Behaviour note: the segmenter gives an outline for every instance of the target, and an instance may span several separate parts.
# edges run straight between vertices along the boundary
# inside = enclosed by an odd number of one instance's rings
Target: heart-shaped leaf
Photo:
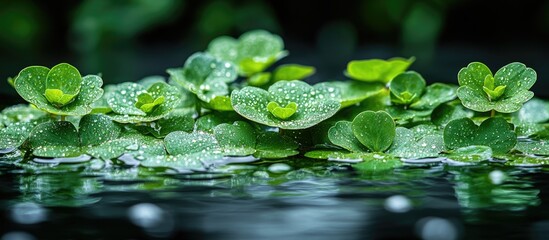
[[[272,113],[275,117],[280,119],[285,120],[291,117],[297,110],[297,104],[294,102],[289,102],[285,107],[281,107],[277,102],[271,101],[267,106],[267,110]]]
[[[470,118],[464,118],[453,120],[447,124],[444,130],[444,143],[448,149],[455,149],[475,145],[479,145],[491,147],[492,151],[496,154],[504,154],[511,150],[517,142],[517,135],[512,131],[510,126],[505,119],[497,117],[487,119],[478,127]]]
[[[46,82],[46,90],[44,93],[46,97],[50,102],[56,106],[61,107],[73,100],[73,98],[77,96],[80,91],[82,84],[82,78],[79,72],[76,68],[69,64],[65,63],[61,63],[51,68],[47,75]]]
[[[391,146],[395,137],[395,123],[389,114],[383,111],[374,112],[372,111],[365,111],[355,117],[352,123],[352,130],[357,139],[365,146],[373,152],[383,152]]]
[[[339,95],[336,88],[332,88],[330,95],[323,92],[330,92],[330,89],[324,89],[318,86],[313,87],[302,81],[279,81],[271,86],[268,91],[254,87],[246,87],[240,90],[233,91],[231,95],[231,101],[236,112],[246,118],[256,122],[270,126],[286,129],[303,129],[311,127],[332,116],[337,112],[340,106],[338,99]],[[269,111],[268,106],[270,102],[275,102],[281,106],[286,106],[292,102],[296,103],[297,108],[294,114],[289,118],[285,120],[275,116]]]
[[[75,127],[72,123],[65,121],[60,121],[58,122],[47,122],[40,124],[33,129],[29,137],[29,142],[33,149],[33,155],[41,157],[73,157],[81,155],[79,135]]]
[[[316,70],[314,67],[296,64],[284,64],[286,65],[281,65],[276,68],[273,73],[273,81],[290,80],[301,80],[310,76],[314,74]]]
[[[391,81],[395,77],[406,70],[415,60],[413,57],[409,59],[398,58],[394,58],[387,60],[376,59],[364,60],[355,60],[348,63],[347,68],[347,74],[352,78],[358,80],[371,82],[376,81],[387,83]]]
[[[390,83],[389,87],[391,94],[391,101],[396,104],[408,105],[416,101],[419,99],[426,87],[426,83],[422,76],[416,72],[412,71],[408,71],[400,74],[395,77]]]
[[[253,127],[249,124],[245,122],[241,121],[237,121],[232,124],[224,123],[216,126],[213,130],[215,137],[222,149],[223,155],[232,156],[246,156],[255,153],[256,141],[256,133]]]
[[[335,125],[330,128],[328,132],[328,137],[331,142],[336,145],[352,152],[367,152],[368,150],[355,136],[352,127],[352,122],[346,121],[338,121]]]

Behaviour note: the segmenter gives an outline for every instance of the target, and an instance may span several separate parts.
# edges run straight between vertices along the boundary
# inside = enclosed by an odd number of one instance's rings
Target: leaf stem
[[[489,117],[494,117],[495,115],[495,111],[493,108],[491,111],[491,116]]]
[[[60,115],[60,121],[65,121],[66,117],[65,115]]]

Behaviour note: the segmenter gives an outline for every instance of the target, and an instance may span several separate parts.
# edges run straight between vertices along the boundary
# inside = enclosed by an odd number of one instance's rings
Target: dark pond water
[[[204,239],[503,239],[549,239],[549,168],[538,167],[522,168],[495,165],[451,166],[441,164],[407,165],[390,171],[360,172],[353,170],[348,163],[300,159],[231,164],[220,168],[215,173],[201,174],[178,174],[94,160],[88,162],[56,165],[15,160],[1,160],[0,167],[0,240],[29,239],[140,239],[149,238]]]

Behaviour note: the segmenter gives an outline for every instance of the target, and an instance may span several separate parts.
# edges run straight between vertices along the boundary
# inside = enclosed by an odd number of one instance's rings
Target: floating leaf
[[[381,159],[375,158],[369,159],[359,163],[353,165],[353,168],[360,172],[365,173],[380,172],[384,172],[392,170],[399,167],[403,165],[403,163],[399,160],[395,158],[388,156]]]
[[[273,81],[290,80],[301,80],[310,76],[314,74],[316,70],[314,67],[296,64],[284,64],[286,65],[281,65],[276,68],[273,73]]]
[[[283,158],[300,154],[296,149],[300,146],[296,142],[289,138],[282,136],[275,132],[262,132],[257,138],[256,151],[253,156],[262,159],[274,159]]]
[[[172,132],[179,131],[192,132],[194,127],[194,120],[191,115],[179,109],[176,109],[171,112],[165,117],[153,122],[151,122],[147,125],[142,127],[146,128],[148,133],[150,133],[157,138],[163,138],[167,135]]]
[[[231,99],[235,111],[244,117],[253,121],[270,126],[277,127],[284,129],[303,129],[311,127],[332,116],[337,112],[340,106],[338,99],[339,96],[336,88],[331,88],[331,94],[326,94],[323,92],[330,92],[330,89],[325,89],[321,86],[311,86],[301,81],[279,81],[271,86],[268,91],[254,87],[246,87],[240,90],[236,90],[232,92]],[[296,112],[292,116],[287,119],[281,119],[275,116],[267,109],[270,102],[275,102],[281,106],[286,106],[293,101],[297,106]]]
[[[506,155],[501,155],[495,156],[499,159],[506,160],[505,165],[511,166],[530,167],[540,166],[545,165],[549,165],[549,158],[545,157],[535,156],[526,155],[508,154],[504,154]]]
[[[29,142],[33,149],[33,155],[41,157],[75,157],[81,155],[80,146],[80,141],[77,130],[72,123],[65,121],[61,121],[57,122],[47,122],[40,124],[33,129],[29,137]]]
[[[355,136],[353,132],[352,126],[352,122],[346,121],[338,121],[335,125],[330,128],[328,132],[328,137],[331,143],[343,148],[352,152],[367,152],[368,150]]]
[[[117,125],[108,117],[104,115],[86,115],[80,120],[79,125],[79,130],[81,145],[86,146],[98,145],[104,142],[115,139],[118,137],[122,129]]]
[[[223,155],[232,156],[245,156],[253,154],[255,152],[256,142],[256,133],[253,127],[249,124],[242,121],[238,121],[231,124],[224,123],[216,126],[213,130],[215,137],[221,146]]]
[[[455,149],[475,145],[481,145],[491,147],[493,152],[496,154],[504,154],[513,148],[517,142],[517,135],[512,131],[510,126],[505,119],[497,117],[495,118],[488,118],[478,127],[470,118],[464,118],[453,120],[447,124],[444,130],[444,140],[445,144],[448,149]]]
[[[376,59],[364,60],[357,60],[349,62],[347,66],[347,74],[352,78],[358,80],[371,82],[376,81],[387,83],[391,81],[395,77],[406,70],[415,60],[413,57],[409,59],[398,58],[394,58],[387,60]]]
[[[395,137],[395,123],[388,113],[381,111],[376,112],[370,111],[366,111],[361,113],[355,117],[352,123],[352,130],[357,139],[365,146],[373,152],[383,152],[390,147]]]
[[[431,157],[437,157],[444,149],[444,141],[442,135],[430,132],[421,132],[408,129],[400,127],[396,127],[396,132],[395,139],[392,145],[386,152],[395,156],[412,159],[426,158]]]
[[[545,141],[541,140],[542,141],[535,141],[517,142],[516,146],[515,147],[516,150],[526,154],[532,154],[545,156],[549,156],[549,143]]]
[[[33,128],[37,125],[45,121],[46,120],[35,120],[37,121],[25,122],[19,122],[11,124],[4,128],[0,129],[0,139],[3,139],[0,142],[0,149],[16,148],[22,145],[29,136]]]
[[[169,154],[174,155],[181,155],[199,153],[215,152],[219,153],[220,149],[217,141],[213,135],[203,132],[198,132],[188,133],[181,131],[177,131],[171,133],[166,136],[164,140],[166,149]]]
[[[454,150],[447,154],[446,157],[452,160],[457,162],[470,164],[490,160],[492,157],[492,148],[485,146],[471,145],[466,147],[462,147]]]

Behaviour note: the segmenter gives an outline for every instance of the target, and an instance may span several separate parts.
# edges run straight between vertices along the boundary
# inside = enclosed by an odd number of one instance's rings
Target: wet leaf
[[[179,131],[192,132],[194,127],[194,120],[191,115],[186,112],[180,110],[180,109],[176,109],[171,111],[167,116],[156,121],[152,122],[145,126],[144,126],[147,130],[150,133],[157,138],[163,138],[167,135],[172,132]]]
[[[471,164],[489,160],[492,158],[492,148],[485,146],[471,145],[466,147],[462,147],[454,150],[447,154],[446,157],[454,161]]]
[[[396,127],[396,132],[395,139],[391,147],[386,152],[395,156],[410,159],[415,159],[433,157],[437,157],[444,149],[444,141],[442,135],[434,132],[425,132],[416,130],[412,130],[400,127]]]
[[[328,137],[331,143],[335,145],[343,148],[352,152],[367,152],[368,150],[355,136],[352,127],[352,122],[346,121],[338,121],[335,125],[330,128],[328,132]]]
[[[442,104],[435,108],[431,114],[431,118],[432,122],[438,126],[444,127],[451,121],[456,119],[463,118],[471,118],[475,114],[471,111],[465,108],[460,104],[459,105],[449,104]]]
[[[492,110],[504,113],[510,113],[518,111],[524,103],[533,97],[533,93],[529,90],[536,81],[537,76],[535,71],[521,63],[511,63],[498,70],[493,77],[488,67],[478,62],[474,62],[469,64],[466,68],[462,68],[458,74],[458,79],[460,86],[456,94],[461,100],[464,106],[475,111],[484,112]]]
[[[102,143],[107,141],[116,139],[119,135],[122,129],[117,125],[108,117],[104,115],[86,115],[80,120],[78,129],[82,146],[89,146],[98,145]]]
[[[385,86],[381,83],[370,82],[348,81],[336,81],[332,82],[323,82],[316,85],[317,86],[322,86],[324,90],[330,87],[334,87],[339,89],[341,94],[340,103],[342,108],[348,107],[354,105],[363,101],[366,99],[374,96],[385,90]]]
[[[72,123],[65,121],[61,121],[57,122],[47,122],[37,125],[30,134],[29,138],[29,142],[33,149],[33,155],[41,157],[75,157],[81,155],[80,145],[80,141],[77,130]]]
[[[389,87],[391,94],[391,101],[396,104],[408,105],[418,100],[422,95],[426,87],[426,83],[422,76],[416,72],[412,71],[408,71],[400,74],[395,77],[390,83]]]
[[[518,123],[541,123],[549,121],[549,104],[545,101],[537,98],[533,98],[524,104],[521,109],[513,114],[513,122]]]
[[[486,119],[479,127],[469,118],[464,118],[453,120],[447,124],[444,130],[444,140],[445,144],[448,149],[455,149],[475,145],[481,145],[491,147],[493,152],[496,154],[504,154],[513,148],[517,142],[517,135],[512,131],[510,126],[505,119],[499,117]]]
[[[203,132],[198,132],[188,133],[181,131],[177,131],[169,134],[165,137],[164,142],[167,152],[171,155],[182,155],[198,153],[220,153],[220,148],[218,143],[214,136],[210,134]]]
[[[383,152],[390,147],[395,137],[395,123],[389,114],[383,111],[374,112],[372,111],[366,111],[361,113],[355,117],[352,123],[352,129],[355,136],[361,143],[373,152]]]
[[[549,165],[549,159],[546,157],[534,156],[526,155],[508,154],[504,154],[506,155],[501,155],[495,156],[499,159],[506,160],[505,165],[511,166],[532,167],[545,165]]]
[[[220,96],[227,96],[229,93],[229,89],[227,83],[233,82],[237,77],[236,69],[232,63],[218,59],[207,53],[199,53],[194,54],[187,59],[183,68],[179,69],[168,69],[168,72],[173,80],[183,87],[197,96],[201,100],[207,103]]]
[[[299,146],[297,142],[289,138],[282,136],[275,132],[262,132],[257,138],[256,151],[254,154],[255,157],[262,159],[274,159],[283,158],[300,154],[297,150]]]
[[[287,53],[284,49],[284,43],[280,37],[263,30],[254,30],[242,34],[238,40],[225,36],[214,39],[208,46],[208,52],[218,58],[234,63],[238,68],[239,74],[243,76],[249,76],[263,71],[279,59],[287,55]]]
[[[80,81],[76,80],[72,80],[66,87],[66,91],[70,91],[77,95],[70,99],[72,102],[58,103],[53,104],[49,102],[45,95],[48,88],[47,83],[48,75],[51,70],[45,67],[37,66],[33,66],[25,68],[21,71],[14,81],[16,91],[26,100],[34,105],[39,109],[55,115],[86,115],[92,111],[91,104],[101,97],[103,93],[101,87],[103,83],[101,78],[95,75],[90,75],[82,77]],[[65,64],[59,64],[50,77],[57,80],[51,80],[51,86],[56,86],[63,84],[60,79],[67,76],[71,79],[76,79],[76,73],[71,65]],[[77,81],[81,83],[79,91],[75,91],[75,87],[70,87],[76,85]],[[67,100],[67,98],[60,95],[59,99]]]
[[[303,129],[311,127],[332,116],[337,112],[340,106],[338,99],[339,96],[336,88],[326,89],[321,86],[311,86],[304,82],[300,81],[279,81],[271,86],[268,91],[254,87],[246,87],[240,90],[233,91],[231,95],[231,101],[236,112],[248,119],[268,126],[277,127],[284,129]],[[269,102],[275,102],[281,106],[286,106],[291,102],[295,102],[297,106],[296,112],[290,118],[283,120],[273,115],[268,109]],[[324,92],[332,92],[329,94]]]
[[[348,76],[354,79],[358,80],[371,82],[376,81],[386,83],[390,82],[394,77],[403,72],[416,60],[413,57],[409,59],[399,58],[394,58],[387,60],[376,59],[364,60],[357,60],[349,62],[347,66],[347,72]]]
[[[398,159],[388,156],[382,159],[378,159],[374,157],[371,159],[366,159],[362,162],[353,165],[353,168],[360,172],[366,173],[379,172],[383,172],[392,170],[399,167],[403,165],[403,163],[399,160]]]
[[[456,94],[457,90],[456,86],[440,83],[435,83],[426,87],[425,92],[416,102],[411,104],[410,107],[413,109],[420,110],[433,109],[442,104],[449,101],[454,100],[457,96]]]
[[[117,85],[115,90],[110,93],[107,97],[107,103],[114,113],[108,114],[114,121],[122,123],[128,123],[151,122],[159,119],[167,115],[179,102],[179,90],[173,86],[167,84],[163,82],[156,82],[147,89],[144,87],[136,83],[124,83]],[[146,93],[153,99],[163,98],[162,103],[154,104],[154,109],[151,108],[149,112],[145,112],[137,106],[139,96],[145,96],[144,93]]]
[[[0,149],[17,148],[22,145],[29,136],[33,128],[37,125],[45,121],[46,120],[37,120],[29,122],[20,122],[14,123],[4,128],[0,129],[0,139],[2,139],[0,142]]]
[[[239,115],[234,112],[213,112],[202,116],[196,120],[196,130],[208,132],[213,133],[213,128],[218,125],[223,123],[227,123],[232,124],[233,122],[243,120],[243,118]]]
[[[223,155],[230,156],[246,156],[255,153],[256,141],[256,133],[254,128],[249,124],[245,122],[241,121],[237,121],[232,124],[225,123],[218,125],[213,129],[214,135],[218,142],[221,147]]]
[[[2,123],[6,125],[6,126],[17,122],[26,122],[35,121],[40,119],[46,117],[46,113],[45,112],[25,104],[17,104],[19,105],[14,105],[6,108],[1,111],[3,118]]]
[[[538,141],[528,141],[524,142],[522,141],[517,143],[515,147],[516,150],[526,154],[532,154],[545,156],[549,156],[549,142],[542,140]]]

